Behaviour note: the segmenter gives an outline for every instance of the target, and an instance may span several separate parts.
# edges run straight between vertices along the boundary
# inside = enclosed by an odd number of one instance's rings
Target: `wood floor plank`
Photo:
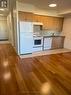
[[[12,44],[0,44],[0,95],[71,95],[71,52],[66,53],[62,53],[49,55],[40,56],[36,57],[28,58],[21,59],[17,54],[14,49],[11,45]]]

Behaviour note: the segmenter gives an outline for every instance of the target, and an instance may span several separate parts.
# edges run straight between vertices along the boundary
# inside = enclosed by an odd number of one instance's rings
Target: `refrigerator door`
[[[20,35],[20,54],[25,54],[32,53],[33,49],[33,36],[32,32],[26,33],[25,32],[21,32]]]
[[[21,21],[20,24],[20,32],[33,32],[33,26],[32,22],[27,22]]]

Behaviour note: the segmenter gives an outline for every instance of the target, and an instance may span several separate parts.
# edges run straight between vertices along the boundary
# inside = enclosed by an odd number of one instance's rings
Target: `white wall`
[[[68,49],[71,49],[71,16],[69,17],[65,17],[63,27],[62,35],[64,35],[65,36],[64,47]]]
[[[7,17],[0,16],[0,39],[8,39],[8,32],[7,27],[8,29],[7,22]]]
[[[13,19],[14,31],[14,46],[17,53],[19,54],[19,26],[18,23],[19,25],[18,20],[18,12],[16,8],[16,2],[14,2],[13,13]]]
[[[7,17],[7,19],[8,31],[9,42],[14,46],[14,35],[13,26],[12,13],[11,11]]]
[[[16,1],[14,0],[10,0],[10,6],[11,4],[10,9],[10,11],[8,16],[7,17],[8,31],[9,41],[15,49],[17,52],[18,54],[19,48],[19,43],[18,45],[19,39],[18,35],[19,37],[18,32],[19,34],[18,29],[18,11],[16,9]]]

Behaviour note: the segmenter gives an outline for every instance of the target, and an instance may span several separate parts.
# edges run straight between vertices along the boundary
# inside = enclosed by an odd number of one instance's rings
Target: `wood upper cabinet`
[[[58,18],[58,27],[57,27],[59,31],[62,31],[63,24],[64,18]]]
[[[47,23],[46,28],[47,29],[51,29],[52,31],[54,27],[53,26],[53,18],[48,16],[47,18],[46,16],[47,21],[46,19],[46,25]]]
[[[33,21],[36,22],[42,22],[42,18],[43,16],[35,14],[33,14]]]
[[[19,11],[18,14],[20,22],[21,21],[31,21],[32,23],[33,19],[33,13],[27,12],[23,12]]]
[[[46,16],[42,16],[42,19],[43,27],[45,30],[48,26],[48,18]]]
[[[44,29],[53,30],[61,32],[63,24],[63,18],[57,17],[45,16],[34,14],[30,12],[23,12],[19,11],[18,14],[20,22],[21,21],[28,21],[35,22],[39,22],[43,23],[43,27]]]
[[[33,21],[35,22],[39,22],[43,23],[43,27],[44,29],[53,30],[61,32],[63,24],[63,18],[56,17],[46,16],[38,15],[34,14]]]
[[[55,17],[53,19],[53,24],[54,30],[61,32],[63,25],[63,18]]]
[[[43,23],[45,23],[43,25],[44,29],[53,30],[61,32],[63,24],[63,18],[55,17],[51,17],[47,16],[49,17],[43,17],[45,18]]]

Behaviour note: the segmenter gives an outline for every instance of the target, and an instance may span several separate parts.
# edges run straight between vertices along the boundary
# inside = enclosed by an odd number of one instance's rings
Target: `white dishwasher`
[[[43,47],[44,45],[44,50],[51,49],[52,43],[52,37],[44,37],[43,45],[44,43]]]

